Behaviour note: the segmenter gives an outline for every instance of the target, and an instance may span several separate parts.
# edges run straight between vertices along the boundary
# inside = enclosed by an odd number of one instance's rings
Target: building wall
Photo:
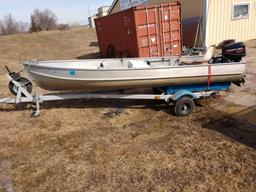
[[[96,14],[98,18],[99,17],[102,17],[108,15],[108,11],[102,11],[104,12],[100,12]]]
[[[114,6],[109,14],[111,14],[121,11],[120,2],[120,0],[118,0]]]
[[[204,0],[180,0],[181,4],[181,9],[182,29],[182,37],[183,45],[187,46],[188,47],[193,47],[197,45],[201,45],[202,43],[202,32],[199,27],[200,27],[201,15],[202,17],[203,11],[203,4]]]
[[[256,38],[256,0],[208,0],[208,18],[206,33],[206,47],[213,44],[217,44],[222,41],[226,39],[235,39],[238,41],[245,41]],[[238,2],[246,2],[244,3],[251,2],[250,11],[250,15],[248,19],[244,19],[234,20],[232,18],[232,14],[233,4]]]
[[[108,15],[108,11],[110,7],[108,6],[105,6],[98,8],[98,12],[97,14],[90,17],[88,17],[88,21],[90,29],[91,28],[95,28],[95,21],[93,21],[97,18],[102,17]]]
[[[108,12],[110,7],[111,6],[103,6],[99,8],[98,9],[98,13],[104,12]]]
[[[98,16],[90,16],[92,17],[88,17],[88,21],[90,29],[91,28],[95,28],[95,24],[94,19],[98,18],[96,17]]]

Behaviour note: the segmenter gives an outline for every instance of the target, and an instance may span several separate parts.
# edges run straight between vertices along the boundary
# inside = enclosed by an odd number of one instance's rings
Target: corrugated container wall
[[[181,13],[180,11],[181,7],[179,2],[174,2],[172,3],[168,3],[145,6],[141,6],[135,7],[97,19],[95,21],[101,57],[160,57],[176,55],[181,55],[181,22],[180,17]]]

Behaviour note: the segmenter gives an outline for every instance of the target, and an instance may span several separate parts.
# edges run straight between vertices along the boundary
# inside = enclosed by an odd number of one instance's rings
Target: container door
[[[161,49],[161,56],[166,57],[164,56],[168,56],[179,55],[181,52],[181,40],[180,33],[181,35],[180,24],[180,10],[179,6],[171,6],[171,4],[167,5],[161,5],[158,9],[158,15],[159,29],[161,44],[160,43]]]
[[[142,9],[137,9],[135,13],[136,26],[137,36],[139,55],[141,57],[157,57],[161,56],[161,50],[159,46],[161,42],[159,38],[159,29],[158,18],[159,20],[158,12],[157,8],[150,8],[146,7]]]
[[[181,42],[180,33],[181,33],[180,26],[180,5],[174,4],[176,5],[166,4],[158,5],[150,6],[150,5],[140,9],[137,9],[135,16],[137,31],[137,37],[139,52],[139,57],[162,57],[176,55],[180,55],[181,51],[181,45],[180,40]]]

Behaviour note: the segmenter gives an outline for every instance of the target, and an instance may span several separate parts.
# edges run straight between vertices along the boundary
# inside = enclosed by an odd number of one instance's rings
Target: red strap
[[[208,89],[210,87],[212,80],[212,67],[210,63],[208,66],[208,85],[207,83]]]

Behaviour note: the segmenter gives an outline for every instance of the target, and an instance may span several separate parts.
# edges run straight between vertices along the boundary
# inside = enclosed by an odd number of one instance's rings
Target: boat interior
[[[204,57],[205,56],[196,56],[191,58],[187,57],[180,57],[176,56],[176,57],[154,58],[140,58],[118,59],[99,59],[79,60],[69,60],[49,61],[40,61],[26,62],[23,64],[28,65],[34,65],[40,67],[52,68],[71,69],[125,69],[146,68],[163,67],[178,66],[183,64],[181,59],[187,60],[184,64],[193,64],[197,63],[199,64],[205,62],[207,62]],[[192,61],[191,63],[189,59],[193,60]]]

